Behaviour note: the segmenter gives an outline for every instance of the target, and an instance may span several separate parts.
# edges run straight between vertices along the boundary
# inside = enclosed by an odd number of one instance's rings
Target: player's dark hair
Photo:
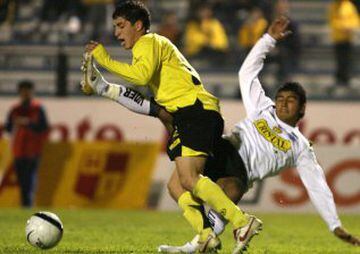
[[[286,91],[290,91],[296,94],[297,98],[298,97],[300,109],[306,102],[306,92],[300,83],[296,82],[286,82],[278,89],[276,93],[276,98],[280,92]],[[300,120],[304,115],[304,112],[300,112],[299,117]]]
[[[135,22],[139,20],[142,21],[146,33],[149,32],[150,26],[150,12],[142,2],[134,0],[128,0],[124,2],[122,2],[116,6],[115,10],[112,16],[113,20],[119,17],[122,17],[127,20],[134,26]]]
[[[28,80],[23,80],[19,82],[17,87],[19,92],[21,89],[25,89],[32,90],[34,87],[34,83],[32,81]]]

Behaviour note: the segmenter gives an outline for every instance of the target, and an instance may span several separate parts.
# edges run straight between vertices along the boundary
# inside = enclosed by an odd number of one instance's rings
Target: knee
[[[176,196],[176,191],[174,185],[172,181],[169,181],[167,184],[167,189],[170,195],[174,200]]]
[[[186,190],[192,192],[193,189],[195,185],[196,181],[194,178],[189,175],[180,175],[179,177],[181,186]]]

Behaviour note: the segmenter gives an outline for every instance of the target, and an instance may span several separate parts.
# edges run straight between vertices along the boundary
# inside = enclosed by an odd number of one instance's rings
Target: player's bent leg
[[[236,204],[241,200],[241,198],[246,191],[247,187],[243,185],[242,181],[236,177],[224,177],[216,180],[216,182],[223,190],[228,197]],[[214,232],[217,236],[218,236],[223,233],[228,222],[223,216],[212,209],[210,209],[207,214],[207,217]]]
[[[248,189],[246,185],[237,177],[222,177],[224,178],[219,178],[216,182],[223,190],[228,197],[236,204],[240,201],[242,197],[247,190]],[[223,232],[228,222],[223,216],[212,209],[210,209],[207,214],[208,219],[215,234],[218,236]]]
[[[203,170],[204,169],[207,157],[203,156],[191,156],[193,157],[187,156],[189,157],[176,157],[175,161],[176,163],[176,168],[180,183],[185,190],[192,192],[197,182],[200,178],[200,174],[202,174]]]
[[[236,177],[225,177],[217,180],[216,183],[222,188],[224,192],[229,198],[231,200],[236,204],[240,201],[242,197],[247,190],[247,186],[243,186],[244,184]]]
[[[235,230],[241,229],[247,225],[250,219],[228,198],[220,187],[208,178],[201,175],[200,173],[203,172],[203,167],[205,164],[205,158],[201,157],[177,157],[175,160],[181,184],[184,188],[189,190],[191,189],[193,194],[205,202],[216,211],[222,215],[226,219],[232,223]],[[206,243],[211,238],[211,234],[209,234],[207,239],[200,237],[200,242]]]
[[[203,229],[210,226],[205,213],[202,203],[202,201],[192,195],[191,192],[187,191],[181,186],[179,178],[176,169],[172,175],[169,181],[168,186],[169,192],[175,201],[176,200],[179,206],[183,210],[183,215],[192,227],[197,233],[197,234],[201,234]]]
[[[209,221],[206,216],[202,201],[195,197],[189,192],[184,190],[182,187],[176,170],[175,170],[170,179],[168,184],[168,188],[170,193],[174,200],[178,202],[179,206],[182,210],[185,218],[194,229],[197,233],[199,239],[206,239],[201,242],[191,243],[193,244],[187,243],[182,246],[175,246],[163,245],[159,247],[159,251],[166,253],[192,253],[191,250],[198,251],[205,251],[208,253],[213,252],[221,247],[220,240],[214,235],[209,236],[212,232]],[[207,245],[201,243],[207,241]]]
[[[199,197],[212,207],[216,211],[220,213],[223,217],[232,223],[235,229],[246,225],[249,219],[245,215],[225,194],[219,186],[206,177],[201,176],[196,185],[193,192],[195,196]]]
[[[188,189],[188,192],[183,194],[179,199],[179,206],[183,208],[187,208],[187,213],[183,212],[185,217],[190,216],[195,213],[195,209],[203,216],[202,220],[203,224],[200,231],[200,227],[195,228],[199,235],[200,252],[210,252],[210,250],[219,248],[220,242],[214,233],[205,215],[204,206],[198,206],[189,203],[194,201],[194,200],[198,199],[198,202],[203,202],[195,197],[189,190],[193,189],[200,176],[200,172],[202,172],[206,161],[206,157],[178,157],[175,159],[176,163],[178,176],[180,182],[184,189]],[[195,222],[194,218],[190,220]],[[182,206],[185,202],[186,206]],[[189,198],[192,197],[192,200]],[[199,226],[199,223],[196,224]]]
[[[175,168],[167,184],[167,188],[171,197],[172,197],[174,201],[178,202],[179,199],[182,194],[187,191],[182,187],[182,186],[180,182],[178,174],[176,170]]]
[[[239,228],[247,224],[248,220],[242,211],[228,198],[220,187],[208,178],[200,175],[206,162],[204,157],[177,157],[175,160],[181,184],[186,189],[191,190],[194,195],[204,201],[216,211],[220,213],[226,219],[230,221],[233,225],[235,229]]]

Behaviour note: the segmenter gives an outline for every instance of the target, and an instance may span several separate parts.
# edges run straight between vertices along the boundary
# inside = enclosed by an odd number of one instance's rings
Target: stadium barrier
[[[176,203],[171,200],[166,189],[166,182],[170,175],[174,166],[167,158],[164,152],[167,138],[166,132],[157,119],[134,114],[110,101],[102,99],[42,99],[46,107],[52,127],[50,134],[51,141],[56,143],[86,141],[117,141],[121,144],[127,142],[153,143],[157,145],[159,151],[153,171],[150,190],[148,194],[147,205],[154,208],[163,209],[176,209]],[[323,166],[329,185],[333,191],[339,210],[346,212],[360,212],[360,155],[359,151],[360,137],[360,119],[353,114],[360,111],[360,103],[351,102],[308,102],[306,114],[299,127],[306,137],[315,142],[315,149],[319,162]],[[267,211],[314,211],[295,171],[287,170],[278,177],[269,179],[261,184],[256,184],[243,200],[242,205],[247,209]],[[226,124],[225,128],[228,133],[234,124],[245,117],[245,111],[240,101],[223,101],[221,105]],[[14,98],[1,98],[0,115],[4,116],[7,111],[14,101]],[[0,157],[0,165],[1,167],[8,156],[1,148]],[[71,205],[57,196],[56,205]],[[53,170],[56,165],[48,164],[48,171]],[[42,201],[45,205],[52,203],[48,200]],[[1,129],[0,122],[0,136],[5,136]],[[83,205],[91,206],[92,204],[84,202]],[[51,156],[59,156],[54,151]],[[63,190],[71,188],[62,186]],[[108,206],[100,202],[100,206]],[[78,201],[74,198],[69,200]]]

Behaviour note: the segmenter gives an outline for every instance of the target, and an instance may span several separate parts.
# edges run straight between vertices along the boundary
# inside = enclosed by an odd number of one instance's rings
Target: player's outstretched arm
[[[305,151],[299,156],[296,168],[297,168],[300,177],[306,189],[313,204],[318,211],[321,216],[328,225],[329,229],[333,232],[335,236],[344,241],[350,244],[360,246],[360,239],[354,236],[345,230],[342,226],[337,214],[334,199],[331,191],[326,182],[325,176],[322,169],[318,163],[316,159],[315,155],[312,149],[308,150],[310,151]]]
[[[154,71],[158,68],[159,64],[159,56],[158,48],[153,45],[153,41],[141,41],[139,46],[138,46],[132,51],[133,55],[133,63],[131,64],[115,60],[111,57],[105,48],[102,44],[94,41],[90,41],[85,47],[85,52],[92,55],[98,64],[110,72],[137,86],[146,86],[150,81],[153,75]]]
[[[264,60],[269,52],[275,47],[276,41],[281,39],[290,33],[286,31],[289,21],[284,17],[279,17],[271,25],[266,34],[261,37],[251,50],[244,61],[238,73],[239,77],[240,90],[245,108],[248,115],[251,115],[255,111],[261,110],[273,105],[272,100],[266,96],[259,79],[258,76],[264,65]]]
[[[356,246],[360,246],[360,239],[357,237],[353,235],[348,232],[347,231],[347,230],[342,227],[337,227],[333,232],[335,236],[344,241],[348,243]]]

